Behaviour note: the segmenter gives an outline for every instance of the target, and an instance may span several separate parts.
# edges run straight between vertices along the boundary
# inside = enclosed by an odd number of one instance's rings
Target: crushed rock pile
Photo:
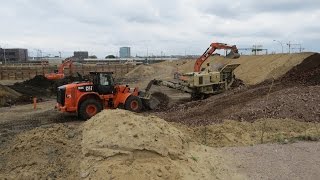
[[[282,77],[281,76],[280,80],[282,83],[294,85],[298,84],[305,85],[320,85],[320,54],[316,53],[307,58],[301,63],[296,66],[289,71]]]
[[[194,146],[186,135],[163,120],[154,116],[146,116],[137,115],[131,112],[122,110],[105,110],[86,122],[83,129],[82,152],[84,156],[81,165],[81,177],[89,179],[191,179],[204,179],[231,178],[229,170],[225,169],[219,162],[221,159],[212,151],[208,149],[206,153],[202,146]]]
[[[220,123],[225,119],[227,119],[252,122],[260,118],[289,118],[300,121],[311,122],[320,122],[320,113],[319,109],[320,101],[320,86],[297,86],[291,87],[275,86],[268,96],[269,88],[269,86],[260,86],[253,88],[237,90],[237,89],[222,94],[216,95],[201,101],[195,101],[177,105],[165,111],[156,113],[156,115],[168,121],[197,126],[215,123]]]

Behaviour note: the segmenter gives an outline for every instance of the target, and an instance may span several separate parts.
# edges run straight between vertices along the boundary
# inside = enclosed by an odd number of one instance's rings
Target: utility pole
[[[147,48],[147,65],[148,63],[148,46]]]
[[[283,43],[281,41],[273,40],[273,41],[277,42],[281,45],[282,49],[282,54],[283,52]]]
[[[6,59],[5,46],[3,50],[4,50],[4,56],[5,66],[6,64]]]
[[[291,53],[290,48],[291,50],[291,44],[290,40],[288,44],[287,42],[287,44],[289,48],[289,55]]]
[[[3,47],[3,55],[5,66],[6,64],[6,52],[5,54],[6,43]],[[1,47],[1,46],[0,45],[0,47]]]
[[[300,51],[301,54],[302,51],[301,44],[292,44],[290,40],[288,44],[287,42],[287,44],[289,48],[289,55],[291,51],[291,47],[294,46],[299,46],[300,48],[299,47]]]

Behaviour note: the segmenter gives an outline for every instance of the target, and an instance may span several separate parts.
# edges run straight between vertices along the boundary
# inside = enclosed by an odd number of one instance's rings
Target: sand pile
[[[79,143],[81,138],[80,132],[76,129],[61,124],[57,124],[49,127],[40,127],[17,135],[7,146],[1,145],[0,158],[0,179],[74,179],[78,179],[79,171],[79,156],[81,153],[81,148]]]
[[[177,129],[158,117],[152,116],[147,117],[138,115],[128,111],[120,110],[105,110],[100,113],[88,121],[84,124],[82,146],[82,151],[84,156],[81,165],[81,177],[88,179],[185,179],[203,179],[230,178],[230,174],[229,170],[224,169],[223,165],[219,164],[219,158],[213,151],[208,149],[206,153],[202,146],[196,146],[189,142],[189,138]]]
[[[168,79],[172,79],[175,71],[175,69],[170,63],[166,62],[161,62],[163,63],[158,63],[150,65],[140,65],[125,75],[126,80],[130,83],[128,84],[133,84],[141,88],[145,88],[150,81],[154,79],[160,79],[164,80]]]
[[[203,67],[205,67],[208,61],[211,65],[212,69],[218,69],[229,63],[237,63],[241,64],[235,71],[235,76],[243,81],[247,84],[252,85],[260,83],[268,79],[272,79],[272,78],[276,79],[282,76],[295,66],[299,64],[307,58],[314,55],[316,53],[297,53],[295,54],[282,54],[266,55],[246,56],[248,55],[242,56],[238,59],[229,59],[219,56],[214,56],[207,60]],[[193,67],[196,60],[189,60],[187,63],[179,67],[180,72],[189,72],[193,71]]]
[[[126,74],[125,77],[130,78],[136,78],[134,79],[144,78],[149,76],[155,74],[155,70],[152,66],[146,65],[140,65],[138,66]]]

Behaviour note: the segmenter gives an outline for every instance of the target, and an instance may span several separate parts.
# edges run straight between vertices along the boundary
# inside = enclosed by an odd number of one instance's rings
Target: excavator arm
[[[67,58],[63,63],[59,66],[58,71],[59,74],[64,74],[64,71],[65,67],[69,67],[69,68],[72,72],[73,67],[73,63],[72,59]]]
[[[200,72],[202,64],[218,49],[229,49],[231,50],[229,54],[225,57],[232,59],[235,59],[240,57],[237,47],[234,45],[229,45],[222,43],[212,43],[206,50],[203,54],[203,55],[198,58],[195,63],[194,68],[194,72]]]

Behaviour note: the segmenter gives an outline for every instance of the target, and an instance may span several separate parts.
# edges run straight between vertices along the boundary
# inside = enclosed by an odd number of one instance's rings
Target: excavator
[[[53,73],[51,73],[45,74],[45,77],[50,80],[59,80],[64,78],[65,76],[64,71],[65,67],[68,67],[70,71],[71,72],[72,72],[74,67],[73,66],[73,62],[71,58],[67,58],[59,67],[58,70],[57,70]]]
[[[194,71],[185,74],[177,73],[175,75],[175,79],[178,79],[178,82],[172,81],[168,81],[153,79],[155,80],[150,81],[145,91],[150,91],[151,85],[164,86],[182,91],[191,94],[191,98],[195,100],[204,99],[212,95],[220,93],[228,90],[234,81],[235,77],[233,72],[240,64],[236,63],[228,64],[223,67],[218,71],[209,71],[209,63],[207,64],[208,68],[202,68],[202,66],[207,60],[217,49],[231,50],[225,57],[231,59],[236,59],[240,57],[236,45],[230,45],[223,43],[219,43],[215,42],[210,44],[210,45],[206,50],[196,61],[194,65]]]

